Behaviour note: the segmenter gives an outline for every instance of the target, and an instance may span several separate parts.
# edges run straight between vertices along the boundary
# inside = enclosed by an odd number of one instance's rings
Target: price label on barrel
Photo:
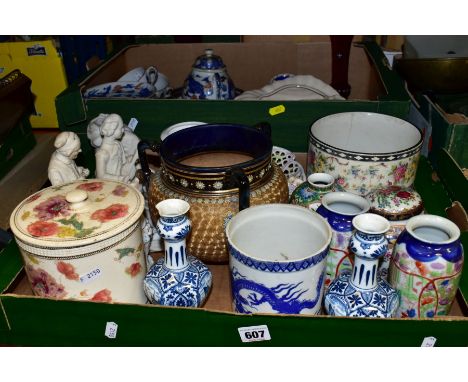
[[[271,337],[267,325],[261,325],[257,326],[243,327],[237,328],[242,342],[251,342],[271,340]]]
[[[102,275],[102,271],[98,268],[97,268],[93,270],[84,275],[80,276],[79,280],[80,280],[81,283],[87,283],[96,279]]]

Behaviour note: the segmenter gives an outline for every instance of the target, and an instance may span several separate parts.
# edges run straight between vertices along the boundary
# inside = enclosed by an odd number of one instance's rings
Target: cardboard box
[[[8,73],[15,69],[18,69],[32,80],[31,90],[35,96],[34,107],[35,105],[35,114],[30,116],[30,120],[32,128],[56,128],[59,126],[55,107],[55,97],[67,87],[67,80],[65,71],[62,60],[58,53],[52,40],[44,40],[42,41],[0,43],[0,75]]]
[[[436,346],[468,346],[468,305],[466,299],[468,295],[468,267],[465,263],[457,300],[452,309],[450,316],[416,320],[410,319],[339,318],[321,315],[315,316],[260,314],[254,315],[232,313],[231,306],[229,271],[227,265],[210,265],[213,275],[213,288],[205,306],[199,309],[163,307],[151,305],[113,304],[48,299],[32,296],[30,287],[22,270],[22,260],[15,242],[11,241],[8,247],[0,252],[0,343],[18,345],[41,346],[308,346],[421,346],[425,337],[436,337]],[[446,208],[452,205],[441,182],[433,179],[432,169],[426,158],[421,158],[415,185],[423,198],[427,212],[444,215]],[[267,325],[272,340],[252,343],[242,343],[237,328]],[[105,329],[108,321],[118,325],[116,338],[105,337]],[[468,233],[463,231],[462,241],[466,249],[468,245]]]
[[[84,100],[82,94],[84,90],[95,85],[115,80],[134,67],[154,65],[170,79],[171,87],[181,87],[196,57],[209,48],[222,57],[235,86],[244,90],[260,88],[269,82],[272,77],[279,73],[311,74],[327,83],[331,83],[331,46],[329,40],[303,43],[283,42],[271,42],[192,44],[150,44],[130,46],[111,57],[87,76],[83,81],[73,84],[56,98],[57,113],[61,130],[73,131],[80,136],[85,162],[81,164],[92,170],[95,166],[94,153],[86,136],[86,128],[89,121],[100,113],[119,113],[125,122],[135,117],[139,122],[135,133],[145,139],[158,140],[161,132],[170,125],[184,121],[225,122],[253,125],[263,121],[271,123],[273,140],[275,144],[297,152],[307,152],[309,128],[314,121],[328,114],[349,111],[364,111],[379,112],[404,118],[408,114],[410,99],[403,86],[403,82],[386,64],[385,56],[375,43],[367,43],[361,46],[352,46],[350,55],[349,78],[351,93],[349,100],[317,101],[207,101],[171,99],[167,100],[145,99],[99,98]],[[285,112],[275,115],[269,113],[269,109],[279,105],[285,106]]]
[[[431,126],[432,130],[432,147],[433,153],[429,155],[432,162],[437,166],[437,155],[441,148],[445,148],[448,152],[455,160],[461,168],[468,169],[468,117],[462,113],[450,112],[450,103],[456,103],[458,98],[465,107],[464,113],[468,115],[468,94],[463,97],[451,96],[438,96],[435,102],[431,100],[428,96],[424,95],[420,103],[420,111]]]

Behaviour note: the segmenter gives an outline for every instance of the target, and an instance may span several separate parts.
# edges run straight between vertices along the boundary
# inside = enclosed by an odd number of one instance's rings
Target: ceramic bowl
[[[330,225],[320,215],[303,207],[286,204],[266,204],[247,208],[235,215],[226,226],[226,234],[230,254],[229,261],[232,285],[233,306],[236,311],[242,313],[319,314],[323,292],[325,263],[332,236]]]
[[[347,191],[362,195],[366,195],[373,190],[390,186],[411,187],[414,181],[423,140],[421,132],[413,125],[401,119],[383,114],[366,112],[346,112],[326,116],[316,121],[310,128],[307,173],[322,172],[328,173],[334,176],[337,184]]]
[[[87,98],[114,97],[147,98],[152,97],[155,93],[155,87],[147,82],[111,82],[97,85],[88,89],[84,92],[84,97]]]
[[[281,74],[274,77],[270,83],[260,89],[247,91],[236,97],[235,100],[307,100],[336,99],[343,100],[336,90],[316,77],[309,75],[301,75]]]

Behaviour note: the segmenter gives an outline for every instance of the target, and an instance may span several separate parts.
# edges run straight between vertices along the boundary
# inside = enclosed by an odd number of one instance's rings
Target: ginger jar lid
[[[423,202],[421,196],[415,190],[408,188],[402,188],[398,186],[391,186],[375,190],[369,193],[366,197],[370,204],[370,211],[393,221],[405,220],[410,218],[423,212]]]
[[[214,55],[213,50],[211,49],[206,49],[204,54],[198,57],[197,58],[192,68],[203,70],[214,70],[225,69],[225,66],[220,56]]]
[[[25,243],[31,246],[51,249],[56,248],[63,248],[80,247],[111,238],[131,227],[140,217],[144,209],[144,199],[141,193],[132,186],[121,182],[98,179],[87,179],[47,188],[35,193],[20,203],[10,215],[10,226],[17,240]]]

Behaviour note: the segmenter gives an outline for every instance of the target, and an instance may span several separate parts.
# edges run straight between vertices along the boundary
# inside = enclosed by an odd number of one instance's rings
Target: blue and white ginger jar
[[[235,96],[235,87],[227,72],[225,65],[220,57],[213,54],[213,49],[206,49],[205,54],[198,57],[192,67],[192,71],[185,81],[182,98],[187,99],[203,99],[214,100],[233,99]]]

